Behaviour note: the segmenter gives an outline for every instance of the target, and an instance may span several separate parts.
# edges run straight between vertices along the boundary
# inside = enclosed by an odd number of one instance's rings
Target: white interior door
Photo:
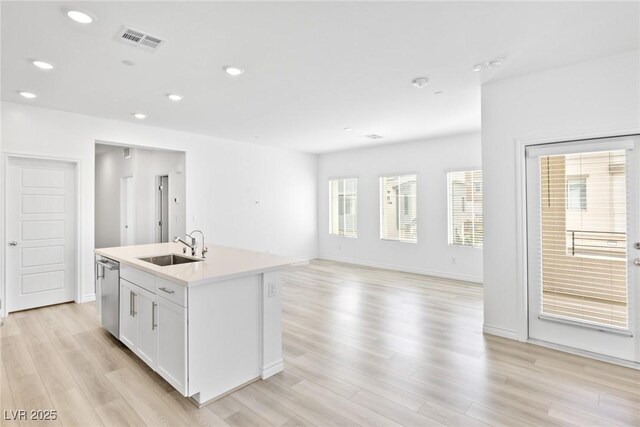
[[[121,218],[120,222],[121,226],[121,246],[135,245],[135,196],[134,177],[123,177],[121,183]]]
[[[7,306],[9,312],[65,302],[74,300],[76,285],[76,191],[75,164],[67,162],[10,157],[7,164],[6,199],[6,234],[8,246],[6,253],[7,295]]]
[[[639,183],[640,149],[637,136],[530,146],[527,150],[528,289],[529,313],[529,337],[535,339],[630,361],[640,361],[640,347],[638,338],[640,283],[638,276],[640,271],[640,226]]]

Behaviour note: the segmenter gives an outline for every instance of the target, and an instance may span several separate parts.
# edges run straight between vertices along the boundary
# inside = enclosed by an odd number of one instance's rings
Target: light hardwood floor
[[[22,409],[57,409],[60,418],[48,425],[185,425],[244,426],[359,425],[363,426],[482,425],[522,426],[527,425],[640,425],[640,371],[482,334],[482,287],[473,284],[316,260],[309,265],[294,267],[285,272],[283,322],[285,371],[265,381],[259,381],[201,409],[197,409],[99,326],[93,304],[66,304],[11,314],[1,330],[0,402],[3,410]],[[18,425],[2,420],[2,425]]]

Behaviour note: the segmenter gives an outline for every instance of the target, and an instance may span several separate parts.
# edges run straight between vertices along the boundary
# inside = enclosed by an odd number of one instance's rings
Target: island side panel
[[[261,306],[262,275],[251,275],[243,277],[195,286],[189,288],[188,318],[189,326],[189,392],[198,403],[202,404],[261,376],[262,310]]]
[[[263,333],[261,378],[265,379],[283,370],[284,366],[282,352],[282,276],[281,271],[268,272],[263,274],[262,286],[263,316],[262,323]]]

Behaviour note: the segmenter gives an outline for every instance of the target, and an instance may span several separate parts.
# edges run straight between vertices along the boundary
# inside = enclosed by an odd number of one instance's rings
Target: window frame
[[[379,235],[381,241],[396,242],[414,244],[418,244],[418,184],[419,174],[416,172],[402,172],[398,173],[387,173],[378,175],[379,191]],[[415,176],[416,189],[415,193],[416,207],[416,213],[415,240],[402,239],[399,237],[396,239],[384,237],[384,192],[383,179],[385,178],[400,177],[403,176]],[[400,205],[398,202],[397,210],[400,212]],[[400,219],[396,218],[396,222]]]
[[[328,190],[328,195],[329,203],[328,207],[329,215],[328,214],[329,224],[328,235],[330,236],[354,239],[358,239],[358,213],[357,204],[359,189],[358,183],[359,177],[357,176],[333,176],[327,178]],[[333,227],[333,202],[332,185],[332,181],[343,180],[347,180],[350,179],[356,179],[356,210],[355,214],[356,220],[356,224],[355,235],[351,235],[336,233],[332,233]],[[346,206],[346,203],[343,207],[343,210]],[[350,207],[353,209],[353,206]]]
[[[482,245],[471,244],[471,245],[466,244],[454,243],[452,239],[453,211],[451,202],[452,198],[452,188],[450,178],[450,174],[464,172],[482,172],[482,184],[481,188],[482,194],[482,198],[484,201],[484,172],[481,166],[473,166],[471,167],[465,167],[445,170],[445,179],[447,190],[447,198],[446,202],[447,208],[447,242],[448,246],[477,249],[482,250],[484,247],[484,233],[482,240]],[[475,192],[474,183],[472,178],[471,188],[472,192]],[[482,220],[484,224],[484,210],[483,208],[482,216]]]
[[[566,193],[565,197],[566,199],[566,209],[576,211],[586,211],[588,206],[588,187],[587,185],[588,175],[573,175],[566,177]],[[573,183],[573,185],[577,184],[581,186],[579,197],[579,206],[577,207],[572,206],[570,195],[571,195],[571,189]]]

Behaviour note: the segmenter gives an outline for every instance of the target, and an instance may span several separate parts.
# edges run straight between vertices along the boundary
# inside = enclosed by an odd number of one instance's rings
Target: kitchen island
[[[281,327],[281,269],[292,263],[291,259],[269,254],[211,245],[206,259],[191,257],[180,243],[155,244],[97,249],[95,254],[120,263],[119,296],[119,339],[147,364],[182,394],[201,406],[258,379],[264,379],[283,370]]]

